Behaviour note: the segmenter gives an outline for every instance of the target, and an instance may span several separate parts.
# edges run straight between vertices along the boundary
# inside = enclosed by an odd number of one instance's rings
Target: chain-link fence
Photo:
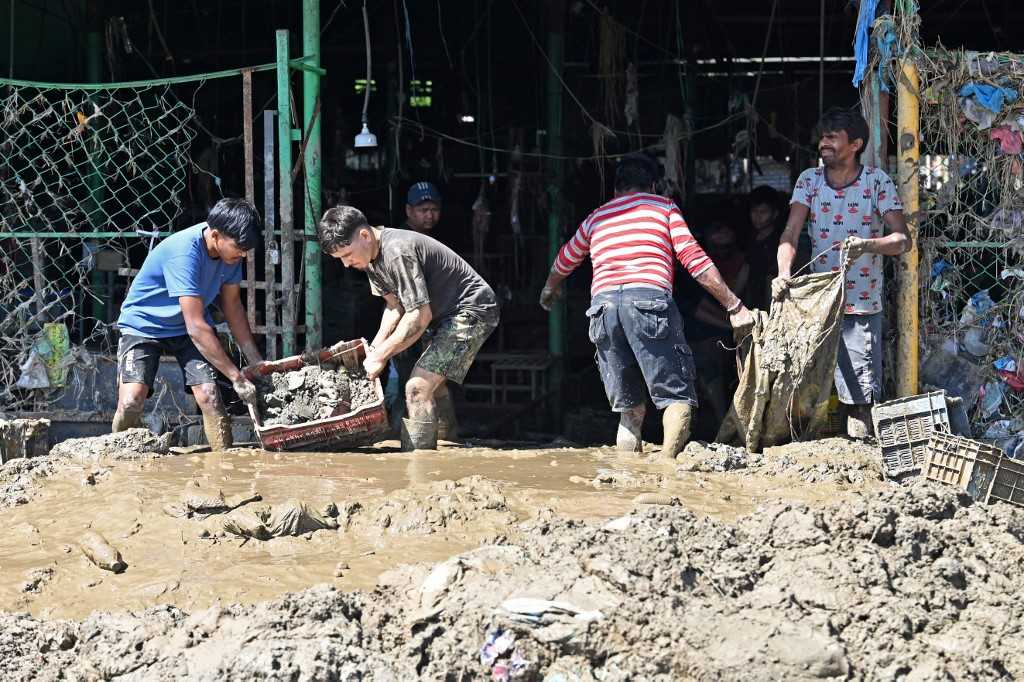
[[[1018,99],[1024,90],[1024,56],[936,49],[917,52],[915,57],[921,77],[922,200],[920,225],[922,330],[925,342],[923,381],[939,373],[963,389],[979,434],[1002,439],[1024,427],[1014,422],[1024,416],[1024,373],[1018,370],[1024,348],[1024,190],[1022,179],[1021,130],[1024,126],[1024,109]]]

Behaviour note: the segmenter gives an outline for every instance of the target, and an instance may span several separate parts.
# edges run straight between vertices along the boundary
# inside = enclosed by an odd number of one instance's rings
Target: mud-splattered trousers
[[[589,337],[597,349],[596,355],[602,379],[611,408],[615,412],[623,412],[645,403],[648,392],[659,411],[674,403],[685,403],[696,407],[695,371],[692,353],[685,339],[682,318],[674,301],[666,291],[656,288],[625,285],[594,295],[587,313],[589,324]]]

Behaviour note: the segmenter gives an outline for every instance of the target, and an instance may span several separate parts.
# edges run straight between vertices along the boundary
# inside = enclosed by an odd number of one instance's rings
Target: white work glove
[[[843,243],[842,247],[850,261],[855,261],[867,252],[868,240],[857,237],[848,237]]]
[[[257,397],[257,389],[253,382],[244,377],[244,375],[240,375],[239,378],[232,382],[232,387],[240,399],[247,404],[255,404]]]
[[[545,285],[541,292],[539,302],[540,306],[546,311],[550,311],[555,303],[562,295],[562,287],[559,285],[553,286]]]
[[[776,301],[782,300],[785,296],[789,289],[790,278],[780,276],[773,279],[771,283],[771,289],[772,299]]]

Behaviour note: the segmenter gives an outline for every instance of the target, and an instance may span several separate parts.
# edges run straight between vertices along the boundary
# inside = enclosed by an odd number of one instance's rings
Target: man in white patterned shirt
[[[847,435],[854,438],[864,438],[871,434],[870,406],[881,396],[883,350],[881,344],[883,273],[882,256],[897,256],[909,250],[911,245],[897,188],[884,170],[860,164],[860,158],[869,138],[868,125],[859,112],[835,108],[825,112],[817,127],[819,150],[824,166],[805,170],[795,184],[788,221],[780,242],[778,254],[779,277],[773,282],[773,297],[784,297],[801,230],[806,222],[811,236],[813,258],[810,268],[815,272],[838,272],[844,243],[850,260],[846,275],[846,299],[842,333],[834,382],[840,402],[845,406]]]

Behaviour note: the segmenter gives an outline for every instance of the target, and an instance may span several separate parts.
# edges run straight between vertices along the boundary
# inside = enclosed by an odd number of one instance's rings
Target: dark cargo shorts
[[[456,383],[461,384],[481,347],[497,326],[497,319],[490,321],[484,321],[467,312],[459,312],[454,315],[444,319],[433,329],[422,337],[425,348],[415,365],[429,372],[440,375]]]
[[[191,386],[218,382],[218,372],[205,358],[187,335],[164,338],[151,338],[122,333],[118,346],[118,373],[119,383],[137,383],[146,384],[151,395],[159,365],[160,357],[166,354],[174,356],[182,370],[185,386]]]
[[[868,315],[844,314],[842,324],[842,334],[839,346],[834,379],[838,397],[841,403],[849,405],[865,405],[877,402],[881,399],[882,361],[881,335],[882,331],[882,312]]]
[[[674,301],[668,293],[657,288],[619,287],[594,295],[587,313],[589,324],[589,337],[596,347],[598,365],[611,409],[615,412],[622,412],[645,403],[648,393],[659,411],[676,402],[696,406],[695,369],[692,354],[684,335],[682,318]]]

